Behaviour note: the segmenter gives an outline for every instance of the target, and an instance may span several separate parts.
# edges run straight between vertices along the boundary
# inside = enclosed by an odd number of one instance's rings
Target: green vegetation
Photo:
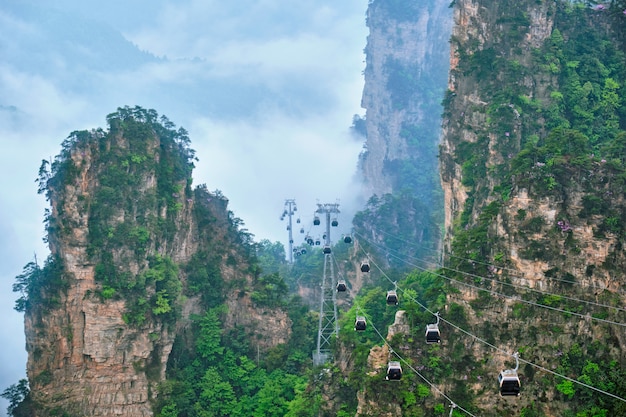
[[[192,346],[177,338],[168,365],[168,378],[159,388],[159,399],[155,405],[157,416],[198,417],[210,415],[215,416],[284,416],[297,406],[306,385],[307,378],[303,374],[303,363],[311,362],[304,355],[297,345],[279,346],[262,356],[250,352],[249,342],[238,328],[225,335],[219,316],[227,312],[223,307],[207,310],[204,316],[194,318],[192,336],[195,342]],[[292,319],[299,321],[296,310],[292,308]]]
[[[7,408],[7,415],[18,417],[27,416],[31,415],[34,411],[31,404],[25,402],[29,397],[30,391],[27,379],[22,379],[16,384],[14,384],[4,390],[0,395],[9,402],[9,406]]]
[[[432,259],[441,236],[439,228],[441,213],[407,190],[402,192],[386,194],[382,197],[374,196],[369,199],[365,208],[356,214],[353,223],[355,228],[359,233],[368,234],[368,230],[373,227],[377,232],[381,245],[398,256],[406,255],[423,259]],[[392,267],[406,270],[406,265],[395,257],[387,260]],[[363,243],[365,252],[376,253],[378,249]],[[408,246],[406,242],[414,242]]]
[[[42,313],[49,309],[58,307],[60,300],[60,296],[68,287],[68,282],[64,277],[64,270],[60,259],[50,255],[41,268],[36,261],[28,263],[24,268],[22,274],[18,275],[12,289],[21,295],[16,301],[15,310],[19,312],[31,311],[34,308],[40,309]]]
[[[513,345],[530,344],[544,340],[538,334],[551,334],[559,340],[585,336],[571,329],[572,315],[546,312],[541,315],[531,304],[517,302],[504,311],[494,293],[514,294],[525,301],[603,318],[618,319],[616,315],[554,295],[541,296],[513,289],[500,283],[519,282],[516,276],[508,276],[508,268],[516,269],[520,266],[507,264],[512,242],[516,244],[516,257],[550,265],[544,276],[550,290],[585,300],[589,295],[573,286],[581,280],[572,265],[585,264],[579,257],[583,243],[579,231],[590,226],[598,239],[615,239],[620,252],[625,242],[624,142],[626,123],[626,57],[623,46],[623,13],[617,15],[614,3],[606,15],[578,2],[557,2],[547,13],[555,21],[551,36],[540,46],[523,52],[520,41],[528,26],[527,5],[522,2],[503,1],[484,17],[502,25],[502,31],[483,43],[469,31],[467,40],[452,39],[458,49],[459,65],[453,71],[465,91],[474,91],[480,102],[471,108],[451,92],[444,101],[445,115],[453,120],[451,127],[455,155],[441,155],[445,175],[453,175],[452,168],[462,170],[461,180],[468,196],[459,218],[455,219],[451,254],[446,275],[479,288],[469,304],[474,317],[480,318],[486,310],[493,309],[505,318],[502,323],[478,323],[472,331],[498,346],[505,342]],[[554,390],[562,403],[561,415],[572,417],[618,415],[623,405],[563,378],[548,378],[540,382],[531,369],[524,369],[522,375],[534,381],[524,389],[537,400],[522,409],[523,416],[541,416],[551,407],[541,399],[541,391]],[[622,376],[611,374],[608,366],[616,356],[597,346],[587,349],[561,345],[559,373],[624,397]],[[623,253],[616,252],[602,265],[586,265],[585,275],[592,278],[601,267],[604,271],[619,271],[624,264]],[[523,356],[543,363],[550,362],[543,345],[526,351]],[[526,205],[511,214],[503,209],[513,196]],[[539,204],[548,204],[557,210],[553,219],[537,211]],[[610,335],[612,330],[594,327],[594,334]],[[619,18],[619,26],[610,27],[614,18]],[[462,368],[453,362],[456,373]],[[615,277],[622,276],[621,272],[611,272]],[[463,102],[462,110],[454,106]]]
[[[178,216],[185,199],[191,197],[191,174],[193,167],[194,151],[189,148],[190,139],[184,129],[175,130],[173,123],[153,110],[124,107],[106,117],[110,130],[75,131],[63,142],[61,151],[52,164],[43,160],[38,176],[39,192],[46,194],[47,199],[56,201],[57,214],[48,213],[46,219],[49,242],[67,239],[75,228],[80,226],[72,215],[64,211],[72,209],[88,213],[87,253],[95,266],[95,277],[101,288],[98,294],[103,301],[122,298],[126,300],[128,310],[124,316],[129,324],[140,325],[151,315],[170,322],[179,315],[182,289],[178,268],[168,257],[158,254],[160,249],[172,244],[175,231],[180,226]],[[58,284],[62,277],[53,273],[55,263],[49,262],[41,273],[32,264],[19,280],[15,290],[23,293],[16,308],[24,310],[30,300],[38,299],[39,288],[46,280]],[[90,192],[77,193],[78,205],[72,208],[66,200],[72,197],[66,186],[85,187],[85,179],[80,177],[87,167],[98,175],[98,185]],[[144,268],[134,275],[124,266],[131,261]],[[153,178],[157,187],[142,187]],[[48,295],[45,302],[53,302],[55,298]],[[62,289],[64,285],[55,285],[55,290]]]
[[[432,400],[432,393],[419,377],[407,370],[401,381],[391,384],[384,381],[386,369],[372,369],[368,363],[368,356],[373,347],[382,346],[387,327],[393,323],[397,308],[386,306],[386,292],[378,285],[363,289],[355,300],[352,307],[342,315],[339,321],[340,329],[337,344],[337,350],[350,352],[349,374],[342,376],[340,370],[332,369],[328,381],[324,380],[319,382],[331,384],[338,399],[335,403],[342,404],[341,411],[349,415],[355,415],[357,403],[356,393],[360,392],[377,399],[379,406],[396,403],[402,407],[403,415],[422,415],[425,403]],[[411,273],[397,283],[404,289],[401,298],[401,308],[406,311],[408,321],[413,331],[407,335],[397,335],[389,344],[406,358],[410,357],[418,363],[424,363],[428,360],[428,369],[423,372],[429,375],[449,375],[449,366],[442,363],[440,353],[433,351],[418,354],[411,348],[424,338],[423,329],[426,323],[432,322],[433,317],[412,300],[416,300],[436,310],[443,308],[445,301],[444,289],[440,278],[430,273]],[[364,315],[368,323],[366,331],[354,332],[354,323],[357,315]],[[313,391],[304,397],[312,410],[320,400],[321,392]],[[308,413],[300,415],[313,416],[318,414]],[[376,371],[372,375],[364,370]],[[310,383],[317,385],[317,380]]]
[[[476,141],[461,141],[456,145],[455,162],[462,168],[462,184],[467,187],[468,197],[455,236],[455,252],[468,258],[485,259],[500,242],[488,226],[494,218],[483,214],[489,207],[482,206],[488,197],[506,201],[512,189],[526,188],[535,198],[551,197],[567,205],[567,193],[574,189],[584,193],[580,218],[592,220],[595,215],[605,218],[597,228],[597,233],[624,234],[623,210],[615,209],[615,201],[624,195],[624,175],[623,146],[626,122],[626,84],[618,82],[626,77],[626,56],[617,44],[591,23],[590,9],[559,3],[556,8],[560,22],[543,46],[533,52],[534,62],[527,68],[516,57],[520,52],[507,42],[498,46],[498,50],[483,47],[479,52],[471,39],[464,44],[458,44],[460,59],[459,69],[465,77],[480,85],[482,97],[488,103],[483,111],[487,122],[482,128],[467,126],[477,137]],[[533,79],[554,79],[548,98],[531,99],[526,86],[516,81],[523,77],[530,77],[530,71],[534,72]],[[498,21],[506,25],[524,26],[524,13],[508,2],[504,2],[513,9]],[[487,135],[499,138],[491,147],[502,156],[503,164],[488,168]],[[543,229],[540,217],[522,222],[524,233],[540,233]],[[525,256],[548,260],[552,255],[550,250],[534,251],[529,247]],[[497,184],[491,193],[483,184],[486,178]],[[518,212],[521,221],[526,217],[526,212]],[[525,133],[516,139],[516,131]],[[507,41],[516,37],[504,36]]]

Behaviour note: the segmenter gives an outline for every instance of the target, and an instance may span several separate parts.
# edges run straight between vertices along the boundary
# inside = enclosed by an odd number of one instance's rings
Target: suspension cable
[[[388,256],[393,257],[413,267],[422,271],[427,272],[445,279],[449,281],[469,287],[479,291],[483,291],[504,298],[510,299],[538,307],[572,315],[583,318],[623,327],[626,327],[626,324],[614,321],[591,316],[589,313],[587,315],[559,308],[550,306],[524,299],[520,297],[506,295],[492,290],[480,287],[443,275],[407,261],[404,259],[387,251]],[[380,248],[380,245],[371,242],[370,243]],[[390,278],[384,274],[385,277],[391,282]],[[376,267],[382,272],[379,266]]]
[[[626,399],[623,398],[611,393],[577,380],[548,369],[542,366],[520,358],[517,358],[519,361],[546,372],[582,386],[626,403]],[[440,316],[439,315],[440,320],[470,337],[503,354],[508,356],[515,357],[514,354],[511,354],[464,329],[447,320]],[[417,304],[426,311],[434,315],[436,314],[410,295],[410,294],[403,290],[405,289],[399,288],[409,299]],[[381,273],[385,278],[391,282],[391,280],[385,273],[373,260],[372,263]],[[376,329],[376,333],[380,334]]]
[[[461,410],[470,416],[477,417],[469,411],[465,409],[457,404],[449,397],[435,385],[424,376],[407,361],[397,352],[394,350],[385,338],[377,328],[372,324],[371,325],[372,327],[384,343],[388,348],[390,353],[392,353],[403,363],[408,367],[416,374],[434,390],[441,395],[448,401],[452,404],[455,404],[458,409]]]

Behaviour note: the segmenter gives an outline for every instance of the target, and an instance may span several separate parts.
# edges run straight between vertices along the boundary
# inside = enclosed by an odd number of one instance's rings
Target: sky
[[[355,177],[363,140],[349,133],[353,115],[365,113],[360,106],[367,30],[365,23],[367,0],[239,0],[231,2],[207,0],[108,0],[56,0],[53,7],[42,0],[4,0],[0,6],[0,175],[3,179],[0,191],[0,331],[0,391],[25,377],[26,355],[24,344],[23,315],[12,310],[17,297],[11,286],[28,261],[45,259],[49,252],[43,241],[45,198],[37,193],[36,177],[41,161],[58,155],[61,143],[72,131],[106,127],[106,115],[125,105],[154,109],[188,131],[198,159],[193,175],[195,185],[206,184],[209,190],[220,190],[229,200],[229,207],[256,239],[287,242],[286,222],[279,219],[286,199],[295,199],[303,226],[311,224],[316,204],[340,203],[338,236],[349,231],[351,217],[361,206],[360,187]],[[5,415],[6,401],[0,400],[0,416]]]

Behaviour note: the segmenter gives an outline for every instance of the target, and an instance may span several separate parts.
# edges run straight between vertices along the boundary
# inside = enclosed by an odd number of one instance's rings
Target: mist
[[[38,193],[35,181],[41,161],[58,155],[61,143],[72,131],[106,127],[106,115],[125,105],[153,109],[187,130],[198,159],[193,175],[195,185],[206,184],[209,190],[220,190],[229,200],[229,207],[258,242],[263,238],[289,245],[285,223],[280,221],[285,199],[296,199],[303,226],[311,222],[317,203],[340,203],[340,226],[332,240],[349,231],[351,217],[363,202],[355,175],[364,140],[350,133],[351,117],[364,111],[360,108],[367,30],[365,24],[366,0],[239,1],[235,2],[143,0],[131,2],[116,0],[105,2],[69,0],[56,0],[53,7],[44,2],[8,0],[0,5],[0,172],[3,179],[0,195],[0,313],[2,317],[0,384],[1,391],[25,377],[26,357],[22,314],[13,311],[16,295],[11,286],[23,267],[36,258],[40,263],[48,256],[43,220],[47,201]],[[7,401],[1,400],[0,415],[5,415]]]

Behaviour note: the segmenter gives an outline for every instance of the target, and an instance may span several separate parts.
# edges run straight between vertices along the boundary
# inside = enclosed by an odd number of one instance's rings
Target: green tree
[[[28,397],[30,391],[27,379],[22,379],[16,384],[14,384],[5,389],[0,396],[4,398],[9,401],[9,405],[7,408],[7,415],[13,416],[14,412],[23,401]]]
[[[269,375],[267,380],[263,387],[257,394],[255,398],[257,405],[253,413],[253,417],[283,417],[288,413],[289,407],[289,402],[295,398],[295,394],[294,387],[304,378],[289,374],[277,369]]]
[[[200,331],[196,343],[197,353],[209,363],[213,363],[217,357],[223,353],[224,349],[221,345],[221,324],[219,320],[217,309],[213,309],[207,311],[201,319],[199,323],[200,327]]]
[[[220,372],[212,367],[207,370],[200,383],[200,393],[198,401],[193,407],[197,413],[198,417],[231,417],[236,406],[236,398],[232,386],[225,380]]]
[[[286,297],[288,288],[281,276],[277,273],[274,273],[262,276],[256,280],[255,284],[256,290],[252,292],[251,299],[258,305],[263,306],[276,307],[282,304],[282,300]]]
[[[556,385],[557,390],[560,392],[569,399],[572,399],[575,394],[575,390],[573,384],[573,382],[569,380],[564,380],[562,381]]]
[[[286,265],[285,250],[284,245],[278,241],[273,243],[267,239],[262,239],[256,246],[256,254],[259,265],[263,273],[267,274],[279,272],[282,266]]]

